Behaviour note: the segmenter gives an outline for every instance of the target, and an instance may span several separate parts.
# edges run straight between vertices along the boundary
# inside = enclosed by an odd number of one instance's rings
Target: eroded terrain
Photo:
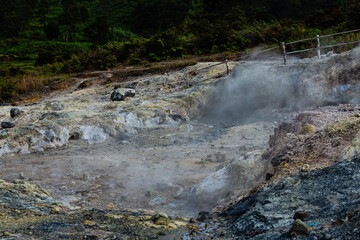
[[[174,72],[158,75],[142,76],[127,82],[116,82],[117,76],[109,71],[90,78],[74,79],[76,84],[69,88],[55,92],[34,103],[16,106],[20,110],[19,115],[10,118],[10,110],[15,106],[1,106],[0,111],[3,121],[15,126],[1,130],[1,163],[0,174],[2,179],[19,184],[38,184],[47,191],[48,204],[58,206],[60,210],[44,205],[42,210],[30,207],[32,217],[42,212],[39,222],[50,221],[52,229],[57,221],[64,222],[53,237],[72,236],[78,224],[86,229],[91,228],[100,239],[107,237],[149,239],[154,238],[175,239],[196,237],[204,239],[215,237],[230,239],[238,235],[248,238],[265,236],[270,229],[272,236],[292,237],[292,215],[303,206],[296,204],[286,204],[285,209],[278,217],[286,220],[275,223],[271,216],[279,210],[278,206],[272,207],[266,215],[251,212],[246,220],[242,215],[248,212],[246,198],[228,208],[228,204],[258,191],[257,195],[250,195],[251,204],[256,204],[267,185],[271,183],[275,186],[280,179],[301,172],[316,177],[326,175],[326,170],[311,175],[312,171],[329,167],[345,159],[351,159],[358,151],[359,105],[358,107],[359,51],[355,50],[339,55],[328,55],[320,60],[311,59],[296,61],[288,66],[281,66],[274,62],[247,62],[231,63],[232,75],[227,77],[224,65],[200,70],[215,63],[203,63]],[[10,223],[1,226],[0,231],[18,238],[29,236],[37,229],[36,237],[49,237],[40,226],[32,224],[36,217],[26,220],[26,212],[30,205],[12,205],[1,199],[5,209],[11,209],[3,217]],[[184,218],[165,217],[161,214],[157,216],[155,212],[165,212],[170,215],[189,218],[198,216],[198,212],[203,210],[211,212],[215,206],[215,211],[224,211],[224,219],[214,214],[209,217],[204,213],[197,221]],[[129,96],[123,101],[111,101],[110,97],[115,90],[126,96],[126,91],[135,91],[135,96]],[[25,221],[26,229],[13,224],[18,209],[20,218]],[[286,226],[290,234],[278,235],[279,227]],[[105,216],[110,215],[125,221],[113,223]],[[146,228],[160,229],[146,235]],[[101,229],[107,221],[106,232],[102,236]],[[121,225],[119,232],[114,234],[116,223]],[[250,225],[236,223],[249,220]],[[81,217],[72,218],[71,213]],[[303,195],[304,191],[293,193]],[[3,182],[8,187],[10,183]]]

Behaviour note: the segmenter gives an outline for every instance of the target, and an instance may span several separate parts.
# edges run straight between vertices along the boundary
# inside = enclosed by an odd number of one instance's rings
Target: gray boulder
[[[10,114],[11,118],[14,118],[20,115],[23,111],[19,110],[21,109],[16,108],[12,108],[10,111]]]
[[[111,95],[110,99],[112,100],[110,101],[123,101],[125,100],[125,96],[122,94],[117,90],[115,90]]]
[[[111,100],[114,101],[123,101],[128,97],[133,97],[137,94],[136,93],[134,89],[126,88],[117,88],[111,95]]]

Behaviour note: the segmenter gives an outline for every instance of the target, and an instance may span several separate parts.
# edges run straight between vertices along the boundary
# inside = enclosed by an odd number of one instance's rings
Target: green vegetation
[[[64,74],[94,69],[102,70],[113,67],[117,64],[137,65],[177,58],[186,58],[192,55],[213,54],[226,51],[237,52],[257,46],[274,46],[283,41],[290,41],[314,36],[318,34],[329,33],[358,28],[360,23],[360,3],[356,0],[337,0],[333,1],[319,0],[291,0],[287,1],[277,0],[226,0],[220,1],[208,0],[64,0],[0,0],[0,90],[5,92],[0,94],[0,98],[10,97],[20,87],[19,81],[24,75],[39,76],[52,76],[56,74]],[[296,47],[301,48],[308,47],[304,44]],[[9,88],[3,87],[9,84]]]

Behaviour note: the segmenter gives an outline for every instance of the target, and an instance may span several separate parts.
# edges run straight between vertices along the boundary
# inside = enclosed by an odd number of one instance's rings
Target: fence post
[[[227,75],[230,75],[230,71],[228,63],[228,61],[226,58],[225,62],[227,71]]]
[[[319,35],[315,36],[317,37],[317,55],[320,60],[321,57],[321,51],[320,36]]]
[[[285,42],[282,42],[283,55],[284,61],[284,65],[287,65],[286,48]]]

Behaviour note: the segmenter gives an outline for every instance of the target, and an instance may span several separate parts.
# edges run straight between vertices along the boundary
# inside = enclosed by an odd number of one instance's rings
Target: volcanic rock
[[[292,232],[296,234],[303,235],[309,235],[312,230],[311,229],[309,226],[299,219],[296,219],[293,225]]]
[[[317,236],[321,236],[325,234],[331,234],[334,239],[360,239],[360,233],[353,231],[359,222],[360,216],[360,211],[357,203],[360,192],[360,158],[358,154],[352,158],[323,169],[306,172],[302,172],[264,187],[254,194],[241,200],[229,208],[225,213],[233,218],[234,223],[231,228],[232,233],[239,238],[250,239],[293,239],[287,232],[293,232],[297,234],[310,234],[308,239],[313,239]],[[294,225],[293,218],[293,209],[304,209],[305,206],[307,211],[312,213],[307,221],[317,222],[321,226],[330,223],[335,219],[348,219],[335,227],[325,228],[315,228],[310,232],[309,228],[300,222],[299,218]]]
[[[126,89],[124,93],[125,98],[128,97],[134,97],[135,95],[135,90],[131,89]]]
[[[123,101],[125,100],[125,96],[121,94],[117,89],[116,91],[114,91],[111,95],[110,99],[113,101]]]
[[[16,125],[14,123],[10,122],[2,122],[1,125],[2,128],[12,128]]]
[[[186,121],[186,117],[185,119],[182,115],[178,114],[170,114],[169,117],[175,121],[187,122]]]
[[[300,212],[296,212],[294,216],[294,220],[299,219],[303,221],[311,216],[310,215],[308,212],[304,212],[298,211]]]
[[[21,109],[16,108],[12,108],[10,111],[10,114],[11,118],[14,118],[20,115],[23,111],[19,110]]]
[[[0,235],[7,236],[13,235],[15,239],[33,239],[33,233],[36,233],[36,239],[122,239],[158,239],[160,231],[166,234],[170,231],[176,229],[178,225],[186,225],[185,222],[177,221],[172,225],[167,215],[162,213],[157,214],[157,223],[168,223],[164,232],[165,226],[161,226],[161,229],[155,229],[153,223],[150,224],[150,217],[139,212],[115,211],[106,211],[94,209],[90,210],[85,210],[71,211],[52,198],[47,191],[36,185],[17,180],[11,183],[0,179]]]
[[[80,138],[80,133],[76,131],[71,133],[70,132],[69,140],[79,140]]]
[[[157,225],[168,225],[170,223],[170,219],[169,219],[168,215],[162,212],[156,214],[150,219]]]

